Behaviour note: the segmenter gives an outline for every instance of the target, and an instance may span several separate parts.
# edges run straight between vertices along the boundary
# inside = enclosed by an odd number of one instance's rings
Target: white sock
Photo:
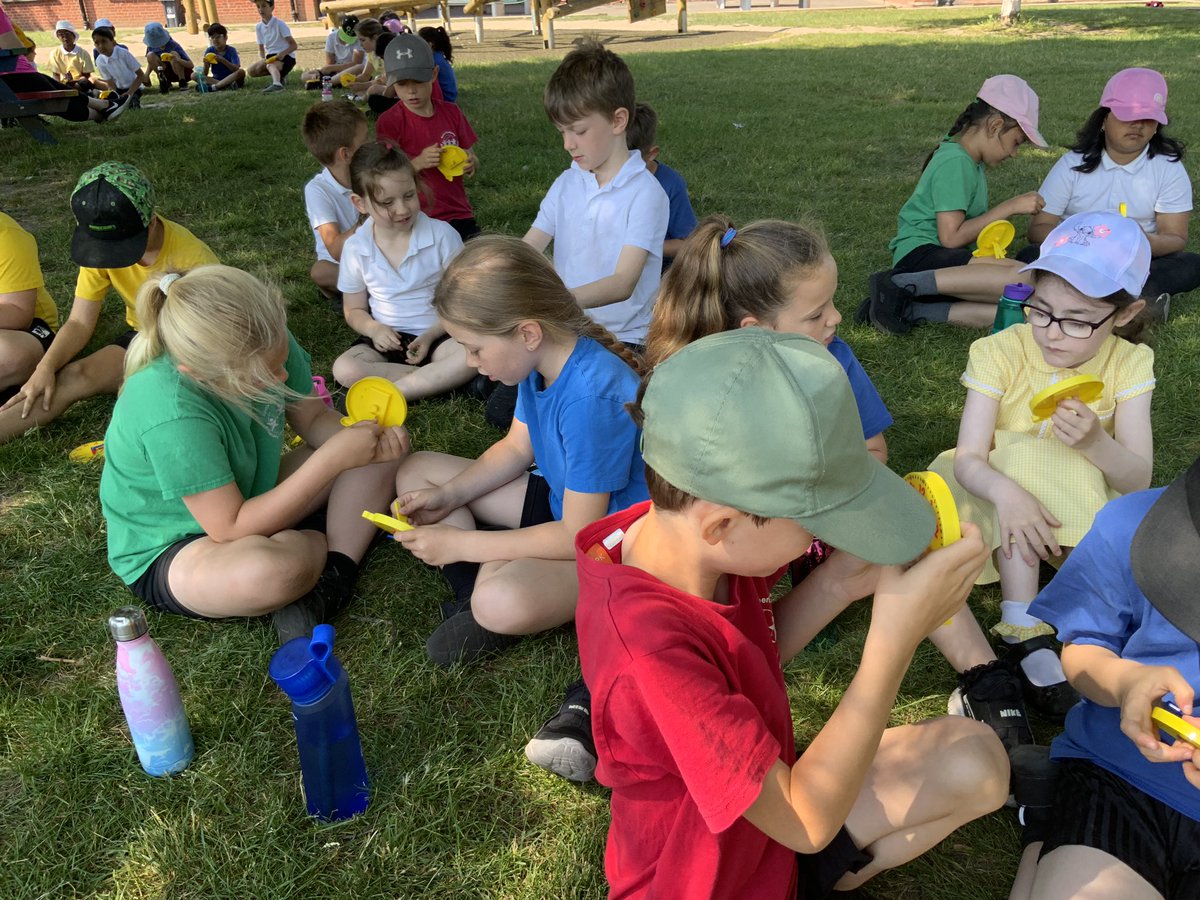
[[[1043,687],[1065,682],[1066,678],[1058,655],[1048,648],[1035,651],[1024,658],[1020,664],[1025,675],[1034,686]],[[1034,628],[1043,622],[1029,614],[1030,602],[1010,601],[1001,601],[1001,621],[1015,626]],[[1009,644],[1019,643],[1021,638],[1004,635],[1003,640]]]

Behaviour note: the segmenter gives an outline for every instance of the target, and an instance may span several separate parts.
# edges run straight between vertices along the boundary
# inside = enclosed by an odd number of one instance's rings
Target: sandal
[[[1054,641],[1047,635],[1039,635],[1023,641],[1005,645],[1006,657],[1022,683],[1027,705],[1046,718],[1061,722],[1066,714],[1080,698],[1074,688],[1065,680],[1054,684],[1042,686],[1032,684],[1020,662],[1033,653],[1045,649],[1055,653]]]

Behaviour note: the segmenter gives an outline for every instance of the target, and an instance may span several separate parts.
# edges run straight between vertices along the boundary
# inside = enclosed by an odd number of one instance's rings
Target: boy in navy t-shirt
[[[209,89],[216,91],[242,88],[247,73],[240,66],[240,59],[237,49],[227,43],[228,33],[226,27],[219,23],[213,23],[207,28],[210,44],[204,54],[204,63],[203,78]]]
[[[172,39],[164,26],[156,22],[146,24],[144,31],[144,42],[146,49],[147,70],[157,73],[161,93],[168,93],[172,82],[178,83],[180,90],[184,90],[194,71],[194,65],[180,44]]]

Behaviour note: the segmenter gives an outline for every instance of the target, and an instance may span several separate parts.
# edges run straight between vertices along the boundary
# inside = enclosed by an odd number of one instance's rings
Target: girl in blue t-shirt
[[[394,538],[429,565],[441,566],[456,593],[456,603],[443,605],[444,620],[426,644],[431,659],[446,667],[510,645],[516,636],[543,631],[573,620],[578,591],[573,540],[577,530],[610,513],[648,498],[637,428],[623,408],[638,392],[640,363],[625,346],[583,312],[544,256],[514,237],[486,236],[471,241],[448,267],[436,290],[433,305],[449,335],[466,349],[468,363],[493,380],[519,386],[515,417],[507,434],[475,461],[440,453],[417,453],[404,462],[397,476],[397,509],[419,527],[397,533]]]
[[[108,527],[108,552],[111,568],[141,600],[161,611],[205,619],[271,614],[281,643],[307,633],[349,604],[360,563],[376,532],[361,516],[362,509],[382,511],[390,499],[397,463],[408,447],[405,432],[368,424],[346,429],[314,393],[308,357],[288,331],[283,296],[251,275],[227,266],[209,265],[148,280],[136,299],[141,330],[126,353],[124,385],[107,430],[100,499]],[[307,444],[280,457],[285,421]],[[311,518],[328,505],[328,538]]]
[[[448,102],[457,103],[457,83],[456,76],[452,63],[453,47],[449,36],[443,26],[423,27],[418,30],[418,36],[428,44],[433,52],[434,60],[437,70],[437,81],[442,91],[443,99]]]
[[[684,242],[674,264],[664,277],[653,311],[647,339],[646,364],[652,368],[684,346],[710,334],[747,326],[803,334],[823,343],[847,373],[856,401],[868,450],[882,462],[887,462],[887,446],[883,432],[893,421],[876,388],[848,345],[835,335],[842,317],[833,304],[839,270],[823,236],[808,228],[784,221],[766,220],[736,228],[728,217],[716,215],[705,218]]]
[[[927,159],[914,192],[899,211],[897,234],[888,247],[893,251],[892,269],[870,275],[869,296],[858,309],[856,320],[872,323],[884,333],[903,334],[920,323],[945,322],[968,327],[986,327],[992,324],[996,304],[1006,283],[1017,281],[1018,261],[973,254],[972,249],[986,226],[1017,215],[1036,215],[1045,203],[1037,192],[1027,192],[990,208],[985,170],[1013,157],[1026,140],[1042,148],[1048,146],[1038,130],[1039,99],[1033,89],[1015,75],[996,75],[986,80],[974,101],[961,113],[939,145]]]

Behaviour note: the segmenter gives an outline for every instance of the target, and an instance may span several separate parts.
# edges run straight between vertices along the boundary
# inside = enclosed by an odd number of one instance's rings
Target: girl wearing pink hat
[[[974,101],[962,112],[927,161],[912,195],[899,212],[897,234],[889,246],[893,253],[893,268],[870,276],[870,296],[859,308],[857,320],[871,322],[884,333],[902,334],[925,322],[946,322],[969,327],[986,327],[992,323],[997,301],[1006,283],[1016,281],[1017,262],[972,256],[976,240],[987,225],[1013,216],[1038,214],[1044,204],[1040,195],[1033,191],[990,206],[985,170],[1012,157],[1026,140],[1044,148],[1047,144],[1038,129],[1039,100],[1035,92],[1018,76],[1003,74],[986,79]]]
[[[1200,254],[1184,252],[1188,239],[1192,199],[1192,185],[1183,163],[1184,143],[1165,135],[1167,84],[1160,72],[1145,68],[1127,68],[1115,74],[1105,86],[1099,104],[1079,131],[1075,146],[1055,164],[1040,188],[1046,204],[1029,224],[1028,238],[1032,246],[1022,251],[1018,258],[1032,262],[1044,237],[1066,217],[1085,211],[1105,210],[1120,212],[1137,221],[1149,240],[1153,257],[1144,296],[1151,298],[1190,291],[1200,286]]]

